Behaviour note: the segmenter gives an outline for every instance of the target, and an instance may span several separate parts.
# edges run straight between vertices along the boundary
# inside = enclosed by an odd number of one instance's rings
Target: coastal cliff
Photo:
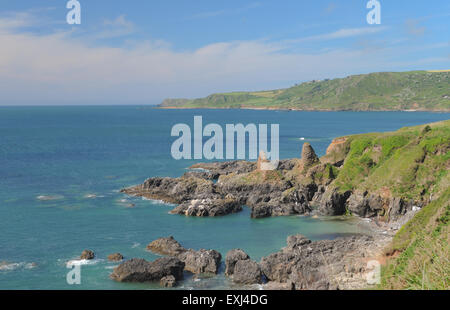
[[[166,99],[158,107],[163,108],[178,108],[253,109],[282,110],[327,111],[450,111],[450,95],[449,91],[450,79],[450,70],[436,71],[384,72],[349,76],[344,78],[317,80],[302,83],[289,88],[265,91],[219,93],[210,95],[204,98],[192,99]]]
[[[450,147],[450,120],[430,124],[403,128],[394,132],[362,134],[336,138],[329,146],[325,155],[319,158],[310,143],[304,143],[299,158],[281,160],[276,170],[262,170],[259,163],[240,161],[196,164],[180,178],[154,177],[140,185],[124,189],[123,193],[171,202],[179,205],[170,213],[186,216],[222,216],[241,211],[243,207],[250,207],[253,219],[271,216],[302,215],[353,216],[370,219],[374,232],[373,236],[352,237],[328,241],[312,242],[301,236],[290,236],[287,241],[287,247],[263,259],[258,263],[245,259],[238,265],[243,274],[235,275],[237,283],[261,282],[261,274],[269,281],[269,287],[277,282],[278,287],[297,289],[347,289],[362,288],[366,285],[367,263],[369,258],[389,262],[383,272],[383,288],[409,288],[417,275],[415,249],[422,251],[418,259],[441,275],[434,282],[430,281],[430,288],[448,285],[448,260],[448,238]],[[429,245],[435,251],[443,251],[437,259],[426,253]],[[252,269],[251,275],[244,272]]]

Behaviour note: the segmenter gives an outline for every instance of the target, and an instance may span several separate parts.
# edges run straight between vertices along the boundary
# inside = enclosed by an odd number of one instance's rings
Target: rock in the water
[[[246,260],[241,260],[237,261],[234,267],[234,272],[232,278],[233,282],[241,284],[262,284],[262,274],[260,266],[253,260],[248,259]]]
[[[211,217],[218,216],[223,216],[228,214],[235,213],[242,211],[242,206],[238,200],[231,198],[227,198],[223,199],[197,199],[189,201],[180,205],[171,211],[170,213],[175,214],[179,214],[189,216]]]
[[[190,249],[178,255],[179,259],[185,263],[185,270],[189,271],[196,274],[204,273],[213,274],[217,274],[218,270],[220,266],[221,258],[221,254],[214,250],[208,250],[202,249],[197,251]]]
[[[168,276],[164,276],[166,277],[161,278],[160,283],[161,286],[167,288],[171,288],[176,286],[177,284],[177,282],[174,276],[170,275]]]
[[[114,253],[114,254],[107,255],[109,256],[107,257],[109,261],[113,261],[117,262],[118,261],[122,261],[124,258],[122,254],[118,253]]]
[[[80,259],[91,260],[95,258],[95,255],[93,251],[89,250],[84,250],[81,255],[80,258]]]
[[[110,276],[113,280],[120,282],[144,282],[159,281],[164,277],[169,276],[173,276],[175,280],[179,280],[183,278],[183,271],[185,264],[177,258],[171,257],[164,257],[151,262],[149,262],[143,259],[136,258],[126,261],[115,268],[113,272]]]
[[[195,177],[188,176],[180,177],[181,178],[167,178],[169,177],[162,178],[158,177],[147,179],[143,184],[121,190],[123,192],[131,195],[147,197],[153,199],[159,199],[166,202],[179,204],[193,199],[220,198],[219,195],[215,194],[214,185],[213,181]]]
[[[171,237],[164,238],[160,238],[151,242],[151,243],[147,245],[147,250],[149,250],[156,253],[164,255],[176,256],[186,251],[186,249],[180,245],[181,244],[172,237],[174,236],[169,236]]]
[[[225,263],[226,271],[225,269],[225,274],[229,276],[233,275],[234,272],[234,268],[237,261],[250,259],[250,258],[247,253],[240,249],[232,249],[226,254]]]

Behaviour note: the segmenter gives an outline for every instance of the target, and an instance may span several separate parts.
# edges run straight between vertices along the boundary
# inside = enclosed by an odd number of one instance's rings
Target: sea
[[[193,130],[194,116],[202,116],[203,125],[214,123],[225,129],[226,124],[279,124],[279,144],[280,158],[300,158],[302,144],[309,141],[318,155],[324,155],[329,144],[335,137],[360,133],[393,131],[405,126],[411,126],[449,119],[450,113],[404,112],[325,112],[191,109],[187,110],[164,110],[146,106],[41,106],[0,107],[0,289],[160,289],[157,283],[134,284],[113,282],[109,276],[118,263],[107,261],[107,255],[120,251],[127,259],[137,257],[151,261],[161,257],[145,250],[146,245],[157,238],[172,236],[186,248],[218,250],[224,257],[229,249],[242,248],[255,260],[279,250],[285,245],[287,236],[300,233],[313,240],[333,239],[344,235],[369,233],[360,220],[353,218],[342,218],[294,216],[252,219],[248,208],[237,214],[213,218],[197,218],[168,214],[175,205],[120,194],[122,188],[138,184],[150,177],[161,176],[177,177],[186,172],[190,165],[207,160],[175,160],[171,154],[171,146],[177,137],[171,136],[172,127],[177,124],[187,124]],[[218,276],[212,277],[196,277],[187,273],[177,289],[238,289],[223,274],[223,265]],[[80,284],[71,284],[66,279],[72,263],[80,265]],[[79,256],[84,249],[94,250],[96,258],[90,261],[79,261]]]

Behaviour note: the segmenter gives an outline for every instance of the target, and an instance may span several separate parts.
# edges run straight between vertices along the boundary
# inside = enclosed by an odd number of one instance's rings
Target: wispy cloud
[[[372,27],[352,28],[348,28],[337,30],[337,31],[320,35],[312,36],[301,39],[304,41],[327,40],[341,39],[345,38],[354,37],[373,34],[378,33],[387,29],[387,27],[382,26],[380,27]]]
[[[364,50],[355,48],[350,49],[338,48],[310,52],[284,52],[289,45],[284,41],[274,42],[259,40],[224,42],[209,44],[193,50],[178,51],[157,41],[140,42],[134,46],[125,48],[119,47],[98,46],[80,36],[74,37],[71,32],[62,32],[36,35],[30,32],[18,31],[27,19],[20,19],[18,14],[13,24],[8,18],[0,18],[0,104],[32,104],[36,103],[57,104],[130,103],[154,103],[166,97],[198,97],[214,92],[237,90],[254,90],[289,86],[294,81],[329,78],[356,73],[385,70],[393,70],[393,65],[384,51],[373,53],[368,61]],[[317,37],[324,38],[340,38],[365,34],[373,31],[345,29]],[[116,26],[128,29],[130,26],[124,16],[105,23],[105,27]],[[429,59],[430,63],[439,59]]]

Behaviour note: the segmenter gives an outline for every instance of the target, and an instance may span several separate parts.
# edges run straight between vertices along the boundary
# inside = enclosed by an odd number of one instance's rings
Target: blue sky
[[[166,97],[202,97],[214,92],[284,88],[303,81],[379,71],[403,71],[421,69],[450,69],[450,2],[446,0],[425,1],[381,0],[381,25],[369,25],[366,21],[366,0],[280,1],[127,1],[81,0],[82,25],[67,25],[66,20],[66,0],[9,0],[0,0],[0,105],[37,104],[156,104]]]

